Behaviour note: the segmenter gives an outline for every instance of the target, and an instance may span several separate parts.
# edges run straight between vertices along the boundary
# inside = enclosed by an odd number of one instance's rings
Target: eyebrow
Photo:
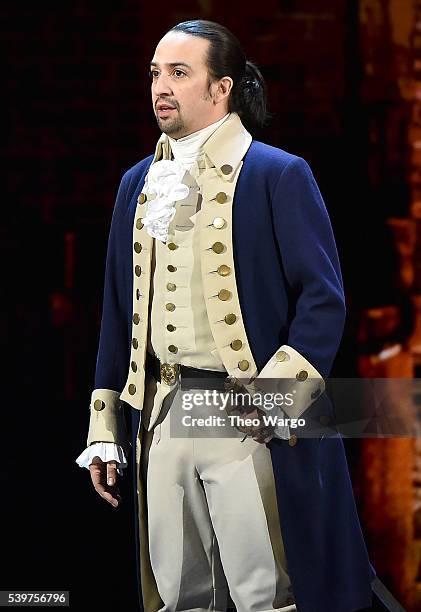
[[[165,65],[171,67],[179,66],[183,66],[191,70],[192,70],[192,67],[188,64],[184,62],[180,61],[176,62],[171,62],[163,65]],[[152,61],[150,62],[150,66],[158,66],[160,65],[156,62]]]

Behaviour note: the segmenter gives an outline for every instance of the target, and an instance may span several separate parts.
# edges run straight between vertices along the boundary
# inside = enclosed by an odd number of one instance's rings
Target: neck
[[[179,139],[175,139],[168,136],[169,141],[172,151],[175,160],[179,161],[184,164],[190,164],[200,157],[203,152],[203,145],[211,135],[228,117],[230,113],[228,113],[220,119],[201,129]]]

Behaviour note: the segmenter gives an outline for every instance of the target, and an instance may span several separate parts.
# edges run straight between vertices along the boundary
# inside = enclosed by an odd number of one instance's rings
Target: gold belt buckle
[[[173,385],[176,381],[180,371],[179,364],[160,363],[160,371],[161,381],[164,381],[168,385]]]

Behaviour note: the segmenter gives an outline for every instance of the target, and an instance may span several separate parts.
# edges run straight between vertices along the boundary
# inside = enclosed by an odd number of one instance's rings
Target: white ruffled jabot
[[[176,209],[175,206],[177,201],[185,199],[189,194],[189,187],[181,182],[186,171],[180,162],[173,160],[161,160],[154,163],[151,167],[147,176],[147,186],[148,192],[157,194],[155,198],[147,201],[146,208],[147,212],[146,216],[141,219],[147,231],[151,236],[160,240],[166,242],[168,234],[168,227],[175,214]]]
[[[204,155],[203,146],[206,141],[231,114],[227,113],[223,118],[189,135],[179,139],[168,138],[174,158],[174,160],[161,160],[152,164],[145,180],[145,190],[156,194],[155,199],[146,201],[147,215],[141,219],[146,229],[151,236],[160,240],[166,242],[168,234],[168,227],[175,214],[177,201],[185,199],[189,193],[189,187],[181,182],[185,173],[190,169],[195,160]]]

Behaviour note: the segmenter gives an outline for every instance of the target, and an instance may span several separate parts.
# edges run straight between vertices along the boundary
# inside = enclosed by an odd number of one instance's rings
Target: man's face
[[[151,64],[152,85],[151,89],[153,108],[159,127],[161,131],[176,139],[186,136],[209,125],[223,117],[226,113],[226,105],[214,103],[212,85],[210,94],[208,90],[208,71],[205,62],[209,41],[203,38],[187,35],[181,32],[169,32],[161,39],[156,48]]]

